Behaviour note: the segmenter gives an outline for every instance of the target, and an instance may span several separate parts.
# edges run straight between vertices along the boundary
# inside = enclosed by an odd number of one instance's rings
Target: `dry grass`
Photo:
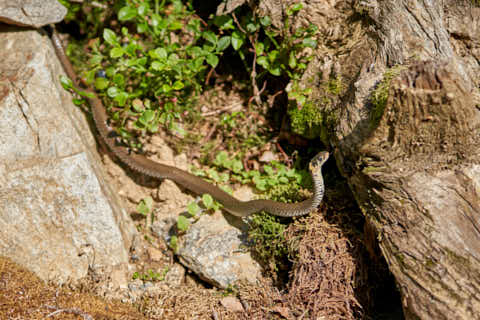
[[[364,265],[358,264],[349,238],[345,236],[344,231],[337,225],[327,222],[324,215],[320,214],[306,218],[289,228],[289,238],[293,239],[299,231],[303,233],[303,237],[297,242],[298,256],[292,273],[287,296],[289,307],[298,314],[307,311],[313,319],[358,319],[363,315],[362,308],[355,295],[355,277],[359,269],[366,267]]]
[[[90,319],[101,320],[119,319],[126,320],[133,319],[140,320],[146,318],[136,310],[133,306],[116,302],[107,302],[98,297],[85,293],[75,292],[66,288],[59,288],[45,283],[41,280],[33,273],[22,268],[8,259],[0,257],[0,319],[27,319],[31,320],[40,319]]]
[[[364,319],[364,311],[357,298],[358,288],[363,289],[360,283],[366,283],[367,265],[363,263],[366,251],[354,251],[350,235],[346,236],[344,230],[334,223],[329,222],[325,219],[324,214],[314,214],[291,225],[287,231],[287,238],[295,243],[298,255],[290,276],[290,280],[286,288],[282,292],[267,282],[255,287],[246,285],[241,286],[240,294],[250,307],[249,312],[241,317],[245,319],[269,319],[273,318],[286,319],[321,319],[325,320],[346,319]]]

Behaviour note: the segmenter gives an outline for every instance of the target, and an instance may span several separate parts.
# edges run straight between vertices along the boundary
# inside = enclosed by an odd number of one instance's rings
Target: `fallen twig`
[[[57,307],[47,305],[45,307],[52,310],[57,310],[47,315],[46,318],[48,318],[60,313],[65,312],[65,313],[69,313],[77,315],[82,316],[84,320],[94,320],[94,318],[81,310],[75,308],[71,308],[67,309],[67,308],[62,309],[58,309]]]

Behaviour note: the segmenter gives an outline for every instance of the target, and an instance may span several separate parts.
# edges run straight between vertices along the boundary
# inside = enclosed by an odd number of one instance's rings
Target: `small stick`
[[[89,3],[94,7],[105,9],[109,8],[107,7],[109,6],[100,3],[96,1],[93,1]],[[70,2],[77,3],[82,3],[80,4],[84,3],[84,0],[70,0]]]
[[[82,316],[84,320],[94,320],[94,318],[86,313],[80,310],[75,308],[67,309],[59,309],[55,307],[46,305],[48,306],[45,306],[49,309],[53,310],[57,310],[47,315],[46,318],[48,318],[60,313],[65,312],[65,313],[69,313],[77,315]]]
[[[201,116],[206,117],[211,116],[227,111],[236,107],[242,106],[241,105],[241,103],[235,103],[237,104],[232,104],[225,107],[224,108],[212,111],[205,112],[201,114]]]

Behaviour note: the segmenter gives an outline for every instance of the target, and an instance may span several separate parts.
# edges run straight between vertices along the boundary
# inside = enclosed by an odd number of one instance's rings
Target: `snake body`
[[[318,206],[323,199],[324,191],[324,184],[321,170],[322,166],[328,158],[329,153],[325,151],[319,153],[311,160],[309,167],[314,183],[313,196],[301,202],[295,203],[284,203],[261,199],[248,201],[240,201],[212,184],[207,182],[202,179],[187,172],[174,167],[158,163],[138,154],[131,153],[124,147],[117,145],[114,133],[107,125],[108,115],[101,101],[92,89],[85,90],[93,94],[87,99],[91,107],[94,123],[102,139],[108,146],[116,157],[134,171],[154,178],[169,179],[197,194],[209,194],[224,206],[222,207],[234,216],[243,217],[263,210],[277,216],[290,217],[305,215]],[[53,27],[51,39],[56,53],[64,69],[76,88],[80,90],[79,82],[72,66],[64,50],[60,38]]]

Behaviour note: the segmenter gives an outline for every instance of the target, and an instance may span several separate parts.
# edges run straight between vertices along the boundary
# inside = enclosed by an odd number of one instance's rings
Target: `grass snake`
[[[100,135],[116,157],[134,171],[154,178],[169,179],[197,194],[209,194],[215,199],[222,204],[224,209],[233,215],[240,217],[244,217],[263,210],[277,216],[290,217],[305,215],[318,206],[323,199],[324,191],[324,184],[321,170],[323,165],[328,158],[329,153],[325,151],[320,152],[310,161],[309,168],[314,183],[313,190],[313,196],[301,202],[295,203],[285,203],[262,199],[247,201],[238,200],[214,185],[198,177],[180,169],[153,161],[140,154],[130,153],[127,148],[117,144],[114,133],[107,125],[108,115],[101,101],[92,89],[86,88],[92,95],[87,100],[90,104],[95,125]],[[77,89],[81,90],[76,74],[64,50],[55,28],[52,27],[51,39],[56,53],[63,67]]]

